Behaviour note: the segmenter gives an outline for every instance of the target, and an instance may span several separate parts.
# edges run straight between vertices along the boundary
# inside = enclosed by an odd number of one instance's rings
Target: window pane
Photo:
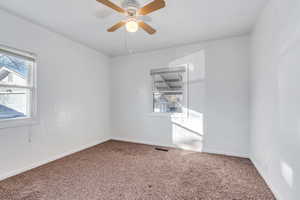
[[[167,113],[182,113],[182,107],[183,97],[183,93],[181,92],[160,92],[156,93],[153,93],[154,108],[154,112]]]
[[[174,68],[167,68],[153,69],[150,73],[152,77],[153,102],[153,112],[166,113],[183,113],[182,107],[184,103],[185,84],[186,77],[183,77],[186,75],[186,71],[185,67],[176,67]]]
[[[29,106],[30,96],[30,91],[29,89],[17,88],[8,88],[0,87],[0,119],[8,119],[13,118],[26,117],[30,116],[30,110]]]
[[[32,68],[33,64],[33,61],[27,60],[25,58],[23,59],[20,57],[9,55],[0,52],[0,83],[5,84],[17,85],[26,86],[30,85],[30,72]]]

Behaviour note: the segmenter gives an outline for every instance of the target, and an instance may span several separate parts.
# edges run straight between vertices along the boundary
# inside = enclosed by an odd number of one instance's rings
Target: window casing
[[[155,113],[180,114],[184,114],[184,111],[187,104],[187,94],[186,96],[187,90],[187,70],[185,66],[179,66],[181,67],[164,68],[151,70],[152,82],[152,90],[153,108],[152,112]]]
[[[36,106],[36,56],[33,54],[11,48],[4,46],[0,46],[0,128],[19,126],[31,124],[36,122],[37,118]]]

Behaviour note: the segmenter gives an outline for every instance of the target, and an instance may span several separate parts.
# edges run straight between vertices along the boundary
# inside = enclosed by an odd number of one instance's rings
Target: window
[[[32,119],[35,114],[35,96],[36,92],[35,81],[35,57],[31,54],[23,52],[9,48],[0,46],[0,121],[3,126],[3,121],[6,121],[16,119]]]
[[[172,68],[164,68],[151,70],[152,82],[153,111],[155,113],[183,113],[183,106],[185,101],[186,94],[185,96],[186,88],[185,90],[186,71],[186,67],[174,67]]]

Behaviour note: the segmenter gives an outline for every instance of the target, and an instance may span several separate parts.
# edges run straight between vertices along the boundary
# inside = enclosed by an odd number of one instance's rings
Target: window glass
[[[32,68],[33,62],[34,61],[29,61],[24,59],[3,53],[0,52],[0,83],[3,84],[15,85],[26,86],[30,85],[30,69]]]
[[[30,91],[29,89],[19,88],[6,88],[0,87],[0,119],[23,117],[28,117],[30,113],[29,102],[30,98]]]
[[[165,113],[182,113],[183,94],[182,92],[156,92],[158,93],[153,93],[154,108],[154,112]]]

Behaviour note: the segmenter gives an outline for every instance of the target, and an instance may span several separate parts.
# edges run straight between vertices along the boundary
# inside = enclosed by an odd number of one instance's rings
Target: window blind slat
[[[152,69],[150,72],[151,75],[163,74],[168,73],[182,73],[186,72],[186,68],[184,67],[173,67],[169,68],[164,68],[156,69]]]

